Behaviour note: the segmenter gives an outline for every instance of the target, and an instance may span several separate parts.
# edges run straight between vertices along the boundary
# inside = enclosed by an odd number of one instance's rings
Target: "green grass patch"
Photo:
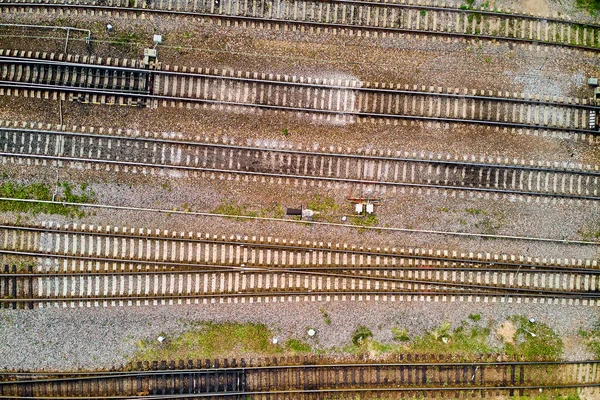
[[[284,346],[287,351],[293,354],[302,353],[308,353],[312,351],[312,347],[307,343],[303,341],[298,339],[293,338],[286,341]]]
[[[114,35],[110,41],[110,44],[117,48],[121,50],[130,50],[135,47],[142,43],[142,37],[136,32],[134,31],[129,33],[125,32],[121,32]]]
[[[234,323],[209,323],[200,324],[181,334],[173,337],[163,334],[166,339],[163,343],[159,343],[156,339],[142,340],[137,343],[138,349],[131,359],[135,361],[174,360],[198,359],[256,354],[265,355],[279,353],[283,350],[281,346],[272,343],[272,333],[265,325],[249,323],[244,324]]]
[[[584,9],[588,11],[591,15],[596,16],[597,16],[599,11],[600,11],[600,0],[576,0],[576,3],[579,7]]]
[[[273,204],[275,205],[268,206],[260,209],[260,217],[265,218],[269,217],[270,218],[276,218],[281,219],[285,217],[285,210],[282,205],[277,204]]]
[[[406,342],[410,340],[407,329],[402,329],[397,327],[393,327],[392,330],[392,337],[394,341],[401,342]]]
[[[590,352],[594,353],[596,359],[600,359],[600,320],[597,320],[593,325],[591,329],[587,330],[580,329],[579,334],[585,341],[586,346]]]
[[[22,202],[10,200],[0,201],[0,211],[9,212],[14,212],[55,214],[80,218],[86,215],[78,206],[41,203]],[[41,183],[23,184],[7,181],[0,184],[0,197],[19,199],[28,199],[46,201],[53,201],[54,188],[48,185]],[[95,203],[95,193],[89,189],[87,185],[83,184],[78,188],[68,182],[63,182],[59,186],[54,200],[59,202],[80,203]]]
[[[339,207],[333,198],[329,197],[321,196],[317,194],[313,199],[308,202],[307,207],[312,210],[322,213],[326,213],[336,211],[340,208]]]
[[[484,354],[498,351],[490,343],[490,338],[491,328],[474,325],[464,322],[458,327],[452,330],[450,323],[447,322],[421,336],[415,338],[409,343],[407,351],[414,353],[431,353],[452,354],[466,356],[474,354]]]
[[[358,216],[352,216],[351,219],[352,224],[357,226],[364,227],[370,227],[377,226],[379,222],[378,217],[374,214],[368,214],[370,215]]]
[[[307,208],[318,213],[312,218],[315,220],[319,220],[323,221],[332,222],[337,221],[339,216],[338,212],[340,208],[333,198],[325,196],[323,196],[316,194],[307,204]]]
[[[473,321],[476,322],[478,322],[481,318],[481,314],[477,313],[479,314],[469,314],[468,318]]]
[[[370,329],[363,325],[359,325],[355,330],[352,335],[352,344],[356,346],[360,345],[362,342],[368,339],[373,337],[373,333]]]
[[[516,331],[513,338],[513,343],[505,343],[505,349],[507,354],[512,355],[520,355],[529,360],[541,359],[548,360],[559,360],[562,355],[564,346],[561,338],[547,325],[536,321],[533,323],[523,316],[515,315],[508,319],[515,325]]]
[[[570,390],[560,390],[556,389],[552,390],[546,389],[544,394],[529,396],[518,396],[510,397],[511,400],[582,400],[578,393],[576,389]]]
[[[246,206],[234,204],[233,202],[224,202],[211,211],[212,213],[221,214],[233,217],[242,216],[257,217],[258,213],[254,211],[247,210]]]

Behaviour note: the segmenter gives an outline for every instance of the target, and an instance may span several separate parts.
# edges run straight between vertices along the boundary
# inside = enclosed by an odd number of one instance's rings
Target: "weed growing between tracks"
[[[262,324],[246,323],[207,323],[192,324],[191,329],[181,334],[172,336],[165,334],[160,334],[166,339],[161,343],[154,339],[150,340],[142,340],[137,343],[138,351],[131,357],[133,361],[142,361],[192,359],[200,359],[220,357],[248,357],[286,353],[291,354],[306,353],[311,351],[311,346],[300,339],[290,338],[282,345],[273,343],[274,334],[268,327]]]
[[[566,391],[566,393],[563,389],[561,394],[556,390],[552,391],[554,392],[549,393],[545,393],[540,395],[526,396],[518,396],[510,397],[511,400],[579,400],[582,398],[578,395],[576,390]]]
[[[318,339],[304,339],[300,336],[285,338],[279,343],[272,343],[276,335],[267,325],[248,323],[193,323],[186,332],[175,335],[161,334],[165,339],[161,344],[154,338],[137,342],[138,349],[130,361],[147,361],[199,359],[224,357],[237,358],[243,357],[248,358],[275,355],[291,355],[312,353],[326,355],[365,355],[374,357],[386,354],[434,354],[455,355],[466,361],[476,359],[482,354],[500,353],[517,356],[524,360],[559,360],[563,350],[563,343],[556,333],[544,323],[531,322],[525,317],[517,315],[510,317],[506,323],[512,329],[503,329],[503,341],[497,338],[496,324],[491,320],[484,324],[479,314],[472,314],[458,326],[454,328],[448,322],[418,336],[409,336],[408,330],[397,326],[392,328],[392,342],[382,342],[375,339],[373,332],[368,326],[358,325],[348,340],[348,344],[339,348],[323,348],[318,345]],[[594,332],[586,334],[595,340],[595,349],[600,352],[600,322]],[[327,329],[323,328],[318,335],[327,335]]]
[[[88,189],[87,185],[83,184],[77,190],[72,184],[65,182],[61,183],[56,189],[56,194],[54,194],[54,188],[42,183],[23,184],[15,182],[5,181],[0,186],[0,197],[19,199],[30,199],[46,201],[63,201],[71,203],[95,203],[95,193]],[[5,212],[29,212],[35,214],[41,213],[50,214],[57,214],[65,216],[81,218],[87,214],[75,206],[65,206],[57,204],[35,203],[5,200],[0,202],[0,211]]]
[[[538,359],[549,360],[560,360],[564,346],[562,340],[548,325],[536,321],[531,323],[527,317],[516,315],[508,318],[515,326],[516,330],[514,334],[512,342],[505,342],[505,350],[507,354],[521,356],[528,360],[534,360]]]
[[[586,9],[591,15],[596,16],[597,16],[600,11],[600,0],[576,0],[577,5],[582,8]]]
[[[275,204],[262,208],[258,211],[248,210],[245,205],[238,205],[231,202],[224,202],[211,211],[211,213],[222,214],[237,220],[248,221],[247,219],[241,218],[234,218],[240,216],[268,218],[283,218],[285,215],[285,210],[281,205]]]
[[[580,329],[579,332],[579,336],[585,340],[586,347],[596,356],[596,359],[600,359],[600,319],[593,324],[593,328],[588,330]]]

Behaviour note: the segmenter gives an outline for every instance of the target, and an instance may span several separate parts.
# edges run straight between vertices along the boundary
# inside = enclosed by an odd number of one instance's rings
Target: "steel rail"
[[[164,301],[210,299],[241,298],[269,298],[303,296],[413,296],[457,296],[470,297],[474,296],[503,298],[512,300],[522,298],[565,299],[578,300],[595,300],[600,298],[600,293],[528,293],[521,293],[509,298],[509,293],[502,291],[473,291],[447,290],[443,291],[427,290],[416,291],[410,290],[403,291],[399,290],[393,291],[371,290],[358,291],[354,290],[344,290],[340,291],[331,289],[331,291],[321,290],[291,291],[268,291],[229,292],[195,294],[175,293],[171,294],[131,295],[116,296],[108,295],[91,295],[87,297],[67,297],[59,295],[55,297],[35,297],[29,298],[23,297],[7,299],[0,297],[0,303],[39,303],[90,302],[102,302],[125,301],[129,302],[148,301]]]
[[[472,268],[419,265],[381,265],[377,266],[369,265],[343,266],[302,264],[307,266],[292,268],[284,266],[262,267],[257,264],[242,264],[238,265],[228,264],[212,264],[149,260],[127,259],[65,254],[42,252],[31,252],[0,249],[0,254],[28,257],[51,258],[56,258],[70,260],[76,260],[124,264],[139,264],[182,268],[174,270],[165,270],[164,273],[175,273],[235,270],[246,272],[259,272],[263,271],[272,272],[301,271],[368,271],[450,271],[473,272],[504,272],[508,273],[519,272],[531,274],[536,273],[562,273],[600,275],[600,269],[588,269],[569,267],[538,266],[528,267],[494,269],[490,268]],[[406,259],[418,259],[421,257],[397,256]],[[17,272],[16,276],[27,276],[28,273]],[[440,261],[446,262],[447,259],[439,258]],[[64,275],[72,275],[69,271]],[[151,237],[147,240],[156,240]],[[15,276],[12,272],[9,276]],[[5,276],[1,272],[0,276]]]
[[[387,387],[347,388],[307,389],[252,391],[237,391],[206,393],[151,395],[141,397],[148,400],[169,399],[211,398],[239,396],[239,398],[246,396],[271,396],[295,394],[356,393],[375,392],[379,393],[392,392],[396,393],[428,391],[433,392],[474,391],[538,390],[543,389],[560,389],[591,388],[600,387],[600,383],[578,383],[574,384],[544,385],[525,385],[521,384],[512,386],[464,386],[460,387],[440,386]],[[19,396],[20,399],[29,400],[33,400],[37,399],[44,400],[73,400],[80,399],[83,397],[65,396],[53,397],[47,396],[24,397]],[[86,396],[85,399],[96,400],[106,399],[117,400],[140,399],[140,396]],[[8,396],[0,395],[0,399],[14,399],[14,396]]]
[[[479,162],[475,162],[452,160],[401,157],[377,155],[309,151],[236,145],[230,144],[201,142],[173,139],[155,138],[140,136],[123,136],[104,134],[98,134],[49,130],[18,128],[0,127],[0,131],[19,133],[42,134],[62,136],[69,136],[86,138],[109,139],[164,144],[237,150],[244,151],[257,151],[268,153],[278,153],[294,155],[315,156],[397,162],[411,162],[423,164],[475,167],[481,168],[508,169],[553,173],[558,173],[600,177],[600,171],[597,166],[592,170],[569,168],[555,168],[531,165],[513,164],[487,164]]]
[[[354,111],[340,111],[299,107],[269,105],[217,100],[149,94],[142,93],[138,94],[124,92],[122,93],[84,88],[69,87],[58,85],[32,84],[24,84],[11,81],[0,81],[0,87],[23,90],[44,90],[71,93],[116,96],[139,99],[162,100],[212,104],[256,108],[268,110],[282,110],[317,114],[338,115],[378,118],[400,119],[421,121],[440,122],[471,124],[498,127],[507,127],[516,128],[591,134],[597,135],[598,131],[580,128],[565,128],[535,124],[513,123],[498,121],[492,121],[437,117],[430,117],[410,115],[378,113]]]
[[[456,186],[439,184],[423,183],[397,182],[332,177],[308,175],[301,175],[278,173],[235,170],[201,167],[180,165],[158,164],[113,160],[58,156],[24,154],[20,153],[12,153],[0,152],[0,157],[39,159],[59,161],[77,162],[95,164],[106,164],[145,168],[170,169],[177,170],[235,174],[253,176],[310,180],[368,185],[376,185],[398,187],[403,187],[437,189],[500,194],[545,197],[578,200],[600,201],[600,196],[593,196],[518,190],[489,188],[483,187]]]
[[[76,8],[94,10],[102,10],[112,12],[120,12],[158,14],[218,19],[236,21],[263,22],[277,24],[286,24],[302,26],[312,26],[322,28],[329,28],[372,31],[408,34],[417,34],[433,36],[456,37],[460,38],[493,40],[528,44],[554,46],[596,52],[600,51],[600,48],[568,43],[562,43],[533,39],[471,33],[423,30],[407,28],[383,27],[312,21],[291,20],[287,19],[231,15],[172,10],[161,10],[148,8],[118,7],[91,5],[28,3],[0,3],[0,7],[63,8]],[[492,15],[498,17],[507,17],[535,19],[535,17],[511,14],[493,13],[483,11],[471,11],[484,15]],[[558,23],[587,26],[597,29],[596,25],[558,20],[559,19],[539,18],[537,19]],[[369,6],[388,7],[397,7],[403,5],[388,3],[356,2],[355,3],[364,3]],[[472,12],[469,10],[464,10],[448,8],[442,8],[446,12]],[[426,6],[418,6],[413,5],[412,9],[433,9]],[[350,3],[349,1],[329,0],[328,2]]]
[[[22,231],[62,234],[109,237],[127,239],[171,241],[177,241],[187,243],[203,243],[223,245],[230,245],[251,248],[258,248],[289,251],[290,250],[310,252],[324,252],[339,253],[370,256],[376,256],[407,259],[417,259],[429,261],[451,262],[469,264],[479,264],[491,266],[495,265],[512,267],[537,269],[538,268],[555,268],[557,267],[547,265],[523,262],[513,262],[501,260],[481,260],[465,259],[449,257],[441,257],[413,254],[396,254],[383,251],[321,247],[284,244],[254,243],[238,241],[176,236],[177,237],[166,237],[126,233],[77,231],[47,227],[0,225],[0,229]],[[558,267],[566,270],[575,267]],[[582,271],[587,271],[587,269],[582,269]]]
[[[60,272],[36,272],[0,273],[0,277],[27,278],[74,277],[156,275],[203,273],[208,273],[228,271],[233,271],[243,273],[263,273],[292,274],[323,277],[351,279],[420,285],[439,286],[456,288],[477,289],[485,290],[492,289],[500,289],[512,293],[556,293],[561,294],[567,292],[558,290],[521,287],[496,285],[492,283],[484,285],[479,284],[454,282],[452,278],[447,281],[435,279],[427,280],[412,278],[402,278],[387,276],[363,274],[347,274],[315,271],[302,268],[274,267],[211,266],[214,270],[199,270],[123,271],[82,271]],[[99,262],[98,258],[90,256],[55,256],[43,253],[8,251],[0,250],[0,254],[7,254],[46,258],[61,258]],[[162,263],[155,261],[148,263],[142,260],[131,261],[115,258],[102,257],[102,262],[109,262],[121,264],[160,265],[170,264],[178,266],[195,267],[195,264],[185,263]],[[594,294],[594,291],[573,291],[567,293],[574,294]],[[587,273],[579,273],[567,272],[574,275],[587,275]],[[349,267],[344,269],[350,271],[361,269]],[[588,275],[597,275],[596,271]],[[543,273],[548,271],[533,271]],[[523,274],[529,270],[522,270]]]
[[[271,84],[275,85],[338,90],[342,90],[375,93],[414,95],[489,101],[562,107],[590,110],[600,110],[600,105],[582,104],[545,100],[504,97],[497,97],[482,95],[448,93],[432,92],[395,88],[355,86],[343,86],[320,83],[296,82],[277,80],[214,75],[198,73],[175,71],[153,70],[138,68],[102,65],[78,63],[62,61],[33,59],[20,57],[0,56],[0,64],[4,62],[12,64],[24,64],[55,65],[69,67],[104,69],[145,74],[219,80],[225,80],[243,83],[262,84]],[[0,81],[0,83],[18,83],[14,81]]]
[[[337,363],[311,364],[307,363],[288,365],[261,365],[257,366],[243,365],[224,367],[169,369],[161,369],[122,371],[5,371],[0,372],[0,378],[41,376],[58,377],[53,379],[85,379],[134,377],[148,375],[174,375],[182,373],[222,372],[244,370],[250,372],[257,370],[299,369],[336,368],[349,368],[406,367],[479,367],[534,366],[548,366],[561,365],[566,366],[588,364],[593,365],[600,364],[600,360],[583,360],[581,361],[488,361],[446,362],[384,362],[362,363]],[[32,380],[0,381],[0,386],[17,383],[29,383],[44,382],[44,379],[30,379]]]

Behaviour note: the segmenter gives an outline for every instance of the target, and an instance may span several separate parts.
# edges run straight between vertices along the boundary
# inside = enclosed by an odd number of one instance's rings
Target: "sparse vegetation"
[[[322,213],[326,213],[336,211],[340,208],[339,207],[333,198],[321,196],[317,194],[313,199],[308,202],[307,207],[312,210]]]
[[[224,202],[211,211],[212,213],[235,217],[242,216],[256,217],[259,215],[254,211],[248,211],[244,205],[238,205],[231,202]]]
[[[468,213],[466,214],[475,215],[487,215],[487,214],[484,210],[480,209],[471,208],[467,208],[464,210]]]
[[[415,353],[436,353],[453,354],[465,356],[476,354],[480,354],[491,353],[497,351],[490,343],[491,327],[483,327],[476,325],[468,325],[465,321],[458,327],[452,330],[450,323],[445,323],[421,336],[416,338],[409,343],[407,351]]]
[[[26,199],[46,201],[55,201],[71,203],[91,203],[95,202],[95,193],[89,189],[86,184],[81,185],[79,190],[75,190],[75,186],[66,182],[60,183],[54,196],[55,189],[48,185],[42,183],[22,184],[14,182],[4,182],[0,187],[0,197],[18,199]],[[55,204],[27,202],[22,202],[14,200],[5,200],[0,202],[0,211],[9,212],[29,212],[35,214],[41,213],[50,214],[55,214],[80,218],[86,214],[78,206]]]
[[[307,353],[312,351],[311,345],[298,339],[293,338],[288,340],[285,343],[285,349],[292,353],[292,354],[301,353]]]
[[[597,359],[600,359],[600,320],[597,320],[593,325],[591,329],[587,330],[580,329],[579,334],[585,341],[587,347],[590,352],[594,353]]]
[[[401,329],[397,327],[393,327],[392,330],[392,337],[394,341],[396,341],[405,342],[410,340],[407,329]]]
[[[582,237],[583,240],[592,241],[600,239],[600,228],[594,228],[590,229],[586,227],[587,228],[582,228],[578,230],[578,234]]]
[[[476,322],[478,322],[481,318],[481,314],[477,313],[479,314],[469,314],[468,318],[473,321]]]
[[[121,50],[129,50],[138,45],[142,42],[142,38],[134,31],[129,33],[123,32],[119,33],[114,36],[110,42],[110,44],[116,47]]]
[[[510,355],[520,355],[529,360],[537,359],[552,360],[559,360],[563,351],[563,343],[561,338],[547,325],[536,321],[532,323],[524,316],[515,315],[508,319],[515,324],[516,330],[512,343],[505,343],[506,353]]]
[[[319,310],[321,313],[325,321],[324,321],[326,325],[330,325],[331,324],[331,320],[330,315],[326,312],[324,308],[320,308]]]
[[[352,335],[352,343],[356,346],[360,345],[362,343],[366,340],[373,337],[373,335],[372,331],[365,326],[363,325],[359,325],[355,330]]]
[[[465,4],[461,5],[460,8],[463,9],[470,9],[474,8],[475,4],[475,0],[465,0]]]
[[[229,356],[233,354],[272,354],[282,352],[282,347],[272,343],[272,333],[265,325],[249,323],[244,324],[234,323],[201,323],[184,333],[174,336],[160,334],[166,339],[160,344],[156,339],[142,340],[137,343],[138,351],[131,359],[138,361],[168,360],[187,359],[199,359]],[[298,348],[303,348],[299,341],[290,344]]]
[[[377,226],[378,224],[378,217],[374,214],[368,214],[370,215],[360,216],[354,216],[352,217],[352,221],[353,225],[365,227]]]
[[[307,208],[319,213],[312,217],[316,220],[323,220],[329,222],[337,221],[337,211],[339,210],[339,206],[333,198],[319,195],[320,194],[316,194],[312,200],[308,201]]]
[[[600,0],[576,0],[576,4],[580,7],[587,10],[591,14],[595,16],[597,15],[600,10]]]

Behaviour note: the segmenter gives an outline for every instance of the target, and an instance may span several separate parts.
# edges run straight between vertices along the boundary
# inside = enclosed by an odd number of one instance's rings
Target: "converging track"
[[[588,129],[590,113],[600,113],[600,107],[587,104],[588,100],[542,99],[494,96],[454,90],[434,90],[428,91],[391,84],[374,84],[351,81],[330,81],[291,76],[277,77],[246,73],[235,76],[217,75],[184,68],[177,71],[152,70],[96,64],[90,69],[90,64],[67,61],[42,60],[24,56],[9,56],[10,52],[0,51],[0,65],[2,72],[0,83],[0,95],[9,90],[11,94],[26,93],[40,97],[42,92],[70,93],[75,100],[109,104],[122,103],[140,105],[147,103],[168,106],[174,103],[237,107],[252,107],[262,110],[278,110],[321,115],[352,121],[359,119],[383,118],[397,120],[433,121],[451,123],[466,123],[518,129],[537,129],[596,134],[596,130]],[[114,76],[131,77],[131,89],[123,90],[116,86]],[[70,72],[50,73],[46,70]],[[57,76],[67,78],[56,80]]]
[[[520,265],[518,269],[460,268],[457,261],[440,257],[434,263],[406,255],[347,251],[322,248],[315,250],[301,245],[267,244],[241,240],[225,241],[197,236],[179,236],[108,232],[50,228],[30,228],[3,226],[4,244],[0,253],[7,257],[24,257],[33,261],[28,268],[5,267],[0,286],[1,304],[31,307],[49,305],[94,306],[221,302],[242,301],[298,301],[310,299],[359,300],[371,298],[398,301],[435,296],[455,302],[455,297],[481,298],[485,301],[505,301],[507,297],[544,299],[548,302],[580,299],[589,304],[597,303],[600,271],[566,268],[557,266],[532,268]],[[462,260],[470,264],[474,260]]]

